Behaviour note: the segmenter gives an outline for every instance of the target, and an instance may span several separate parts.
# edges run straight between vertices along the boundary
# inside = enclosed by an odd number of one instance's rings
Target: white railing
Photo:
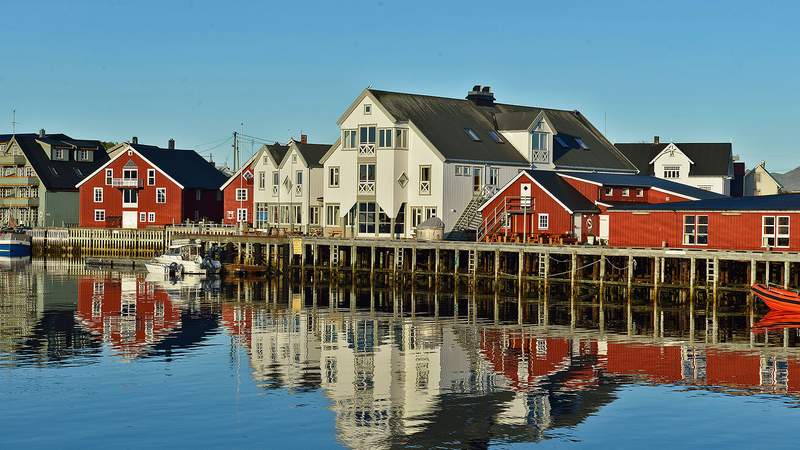
[[[431,188],[430,181],[420,181],[419,186],[419,192],[420,194],[425,195],[430,194]]]
[[[500,228],[504,228],[506,236],[510,229],[512,213],[518,213],[524,209],[533,209],[531,200],[527,198],[524,199],[518,196],[509,196],[504,198],[502,202],[495,206],[487,217],[483,219],[476,235],[478,242],[482,241],[491,233]]]
[[[535,150],[531,152],[531,162],[536,163],[549,163],[549,150]]]
[[[143,187],[143,180],[139,179],[119,178],[112,178],[112,187],[134,188],[138,188]]]
[[[371,144],[360,144],[359,147],[359,156],[374,156],[375,154],[375,144],[373,143]]]
[[[359,181],[358,190],[359,193],[374,193],[375,191],[375,182],[373,181]]]

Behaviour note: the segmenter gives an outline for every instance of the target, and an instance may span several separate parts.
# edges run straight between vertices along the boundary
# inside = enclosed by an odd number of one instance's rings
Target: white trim
[[[219,190],[222,191],[236,178],[238,178],[242,174],[244,170],[248,169],[252,163],[258,159],[261,154],[265,151],[266,144],[264,144],[261,149],[260,149],[235,173],[221,186]]]
[[[652,164],[664,154],[668,151],[677,151],[684,156],[688,160],[690,164],[695,164],[678,146],[671,142],[667,146],[652,159],[648,164]]]
[[[128,150],[119,152],[119,153],[80,182],[74,187],[78,188],[106,168],[112,163],[122,156],[127,154],[130,150],[134,152],[145,162],[155,169],[173,183],[183,190],[184,186],[178,182],[168,174],[161,169],[161,168],[154,164],[146,158],[134,148],[128,144],[125,144]],[[104,175],[104,182],[105,180],[105,173]]]
[[[564,178],[568,178],[583,182],[594,185],[599,186],[604,186],[602,185],[604,184],[582,178],[576,176],[564,174],[559,172],[556,172],[558,175]]]
[[[597,206],[598,205],[608,208],[613,208],[613,205],[601,202],[597,200],[594,202]]]
[[[657,187],[653,186],[649,188],[659,192],[660,192],[672,195],[674,195],[682,197],[692,201],[700,200],[701,199],[697,198],[683,194],[671,191]],[[697,189],[699,188],[694,188]]]
[[[527,177],[543,191],[547,194],[558,204],[566,211],[570,214],[573,214],[573,211],[564,204],[558,198],[545,188],[526,171],[520,171],[519,174],[497,191],[497,193],[479,207],[478,210],[480,213],[485,207],[487,205],[503,194],[508,187],[523,175],[527,176]]]

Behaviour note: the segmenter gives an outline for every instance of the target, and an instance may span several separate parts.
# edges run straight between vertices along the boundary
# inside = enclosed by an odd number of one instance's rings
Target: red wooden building
[[[609,246],[663,247],[734,250],[800,251],[800,194],[780,194],[779,195],[748,197],[734,197],[656,205],[633,205],[609,210],[610,224]]]
[[[224,212],[223,223],[228,224],[232,224],[247,223],[252,226],[254,222],[254,197],[255,173],[254,166],[265,150],[263,146],[262,149],[257,152],[233,175],[220,187],[223,194],[223,210]]]
[[[76,186],[79,190],[80,226],[104,228],[141,228],[204,220],[220,223],[222,217],[222,192],[218,189],[226,180],[225,175],[193,150],[174,150],[174,141],[170,140],[168,149],[134,143],[123,143],[111,150],[111,159]]]
[[[478,231],[478,240],[513,240],[523,242],[564,243],[609,240],[609,210],[620,206],[662,203],[704,199],[717,199],[725,196],[654,177],[608,173],[534,170],[522,171],[479,208],[482,216],[482,224]]]

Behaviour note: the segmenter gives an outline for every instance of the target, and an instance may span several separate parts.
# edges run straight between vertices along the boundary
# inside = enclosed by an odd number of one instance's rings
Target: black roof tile
[[[657,204],[643,205],[619,206],[609,211],[800,211],[800,194],[778,194],[774,195],[735,197],[726,197],[693,201]]]
[[[576,190],[556,172],[545,170],[527,170],[528,174],[569,209],[574,212],[599,212],[599,208]]]
[[[726,198],[727,196],[668,180],[646,175],[637,175],[606,173],[563,171],[559,171],[559,173],[597,183],[607,186],[655,188],[661,189],[697,199],[703,199]]]
[[[732,175],[732,143],[673,143],[695,164],[691,164],[690,176],[725,176]],[[654,175],[654,168],[650,162],[670,144],[668,143],[616,143],[616,147],[638,168],[643,175]]]
[[[194,150],[165,149],[160,147],[140,144],[128,144],[145,158],[186,188],[197,189],[219,189],[228,177]]]

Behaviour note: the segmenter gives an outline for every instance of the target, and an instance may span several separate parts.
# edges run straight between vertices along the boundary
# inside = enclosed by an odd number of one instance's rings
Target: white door
[[[582,214],[575,214],[573,219],[574,223],[574,232],[575,238],[579,241],[581,240],[582,232]]]
[[[609,238],[609,215],[599,215],[599,239],[607,241]]]
[[[122,228],[137,229],[137,219],[138,215],[137,211],[123,211],[122,216]]]

